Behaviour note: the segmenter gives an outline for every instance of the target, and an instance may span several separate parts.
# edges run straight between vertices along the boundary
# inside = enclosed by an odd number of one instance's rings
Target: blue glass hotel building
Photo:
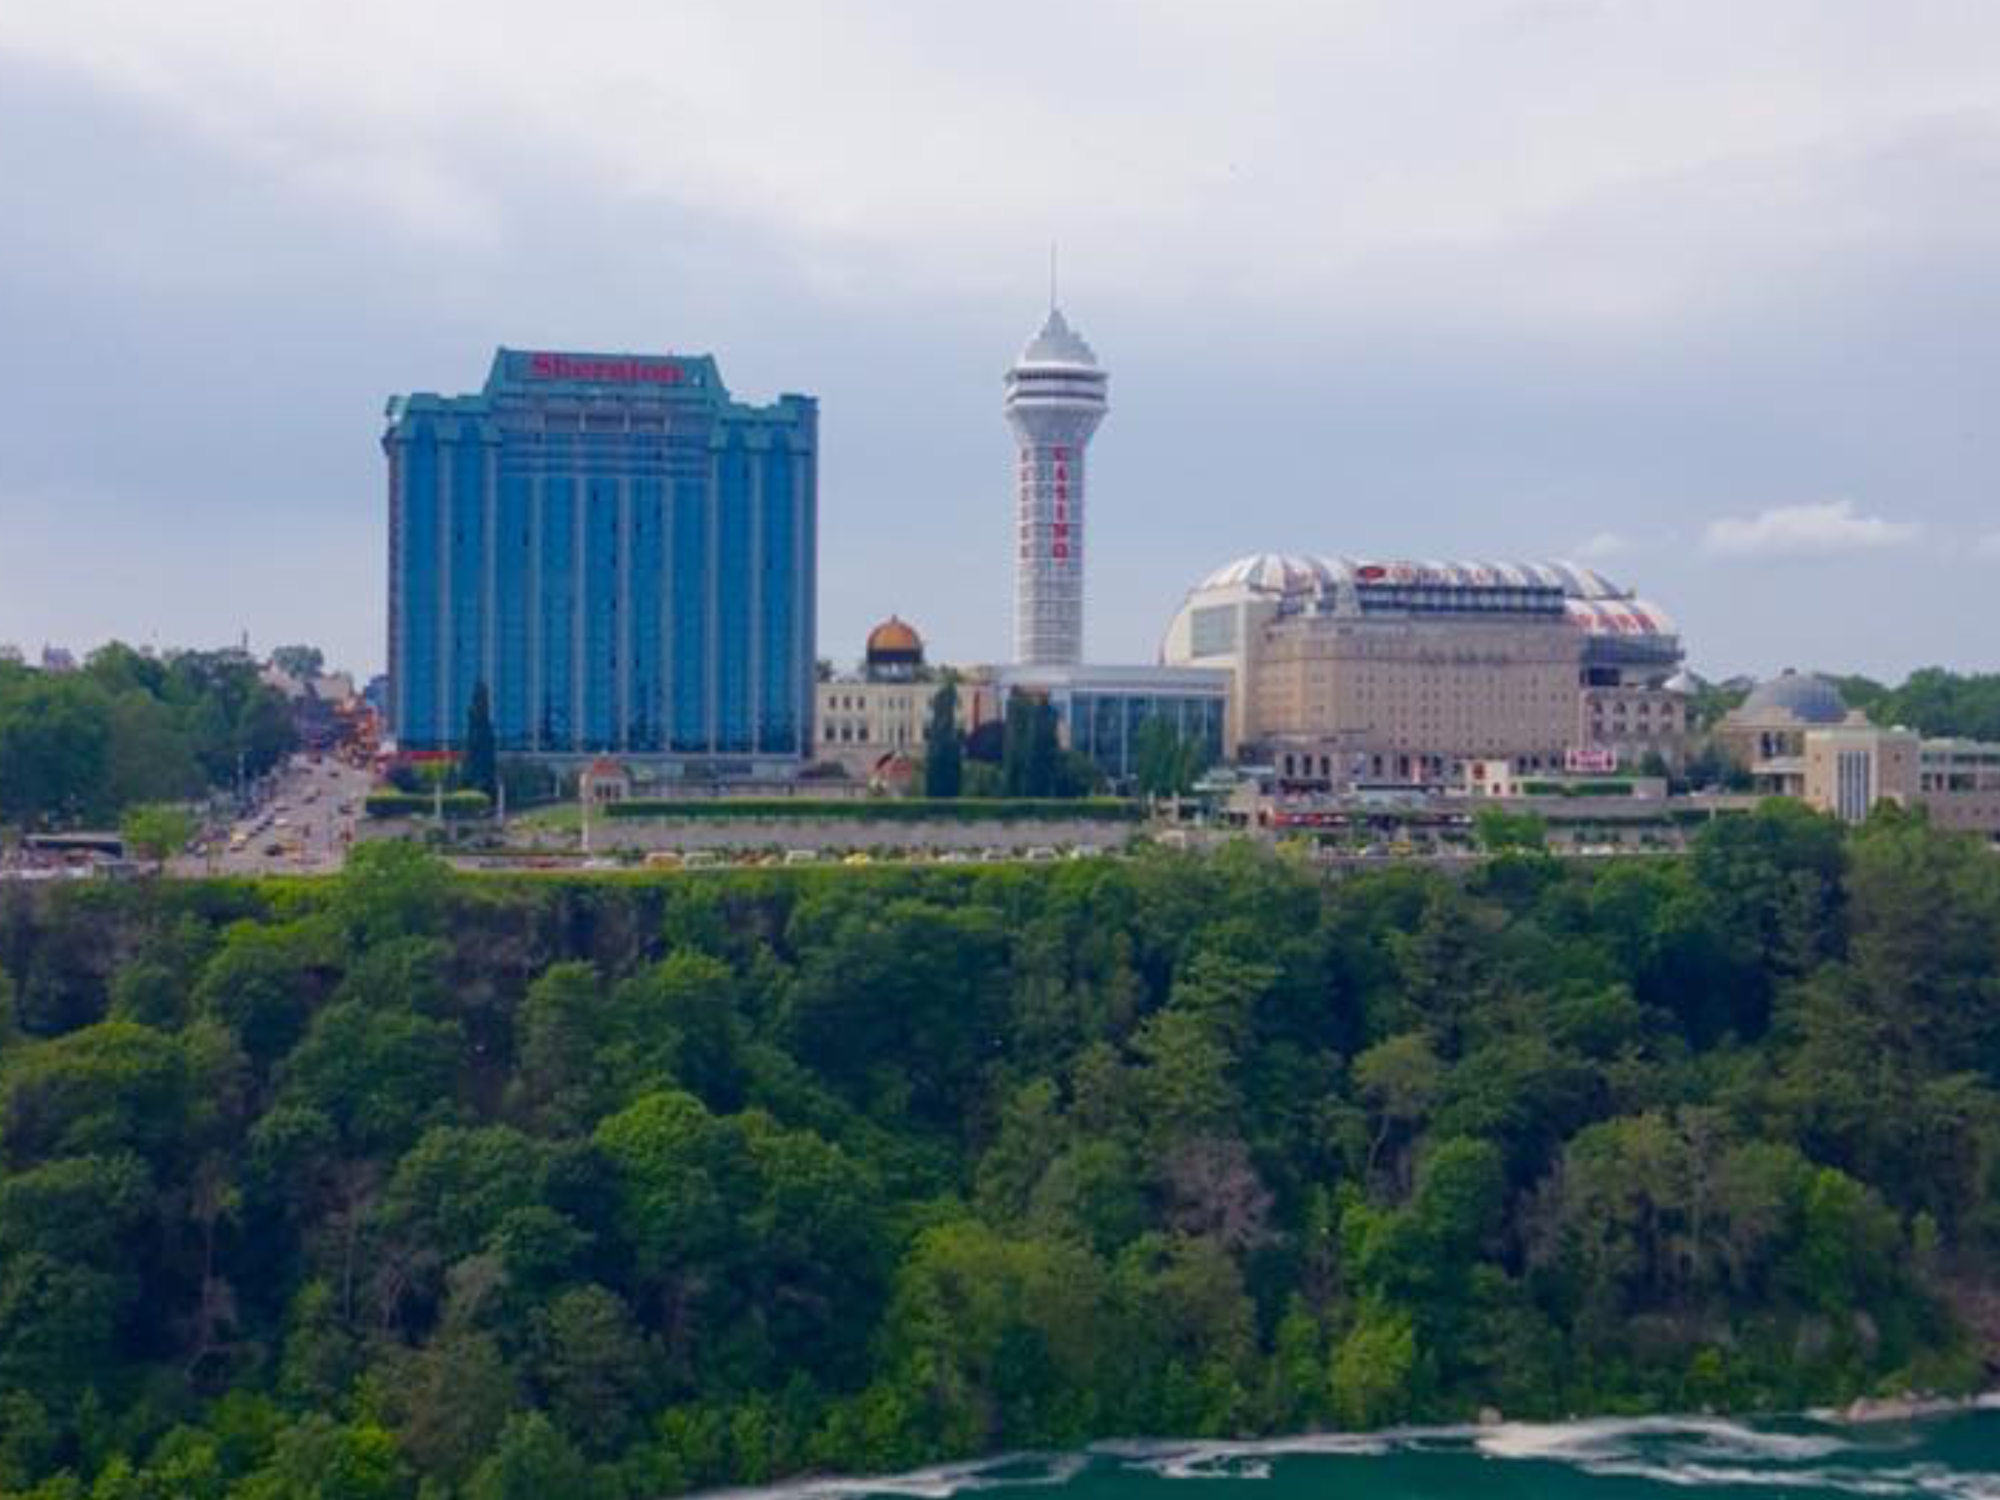
[[[812,398],[788,394],[763,407],[732,401],[712,357],[604,355],[499,349],[479,394],[398,396],[389,402],[384,440],[389,482],[389,723],[400,751],[460,749],[476,683],[487,683],[501,752],[555,758],[610,754],[657,762],[663,775],[785,777],[811,752],[815,660],[817,410]]]

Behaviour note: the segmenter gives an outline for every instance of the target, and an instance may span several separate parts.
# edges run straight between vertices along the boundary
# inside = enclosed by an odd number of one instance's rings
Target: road
[[[370,775],[330,756],[316,764],[310,756],[295,756],[277,776],[268,797],[258,810],[235,823],[218,842],[222,847],[206,855],[188,857],[176,862],[176,869],[185,874],[229,874],[326,873],[341,867],[363,799],[371,783]]]

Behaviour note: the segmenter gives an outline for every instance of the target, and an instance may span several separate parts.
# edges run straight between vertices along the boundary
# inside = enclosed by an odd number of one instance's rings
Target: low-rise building
[[[869,633],[859,674],[834,678],[816,684],[816,761],[837,766],[851,780],[868,783],[884,777],[899,757],[906,762],[923,754],[932,702],[940,684],[927,667],[922,639],[914,628],[893,615]]]
[[[601,755],[587,764],[578,776],[578,800],[594,806],[630,800],[634,790],[634,779],[630,769],[615,758]]]
[[[1924,809],[1934,826],[2000,840],[2000,744],[1948,738],[1924,739],[1910,729],[1858,723],[1811,728],[1803,733],[1797,794],[1810,805],[1850,823],[1863,821],[1880,802]]]
[[[1808,804],[1850,823],[1863,821],[1878,803],[1888,802],[1907,807],[1917,802],[1920,788],[1920,736],[1906,729],[1885,729],[1859,722],[1810,728],[1800,733],[1796,792]]]
[[[1683,754],[1686,688],[1678,633],[1667,614],[1589,569],[1566,563],[1374,561],[1263,555],[1240,559],[1198,583],[1170,623],[1161,651],[1164,662],[1226,670],[1234,684],[1225,749],[1270,763],[1287,782],[1330,789],[1364,781],[1454,786],[1472,760],[1503,759],[1529,772],[1560,769],[1573,751],[1589,750],[1630,768],[1653,756],[1671,765]]]
[[[1819,676],[1789,670],[1754,687],[1741,704],[1718,721],[1710,737],[1719,753],[1749,773],[1757,790],[1774,795],[1806,797],[1806,739],[1808,732],[1846,725],[1867,727],[1865,717],[1848,707],[1835,685]]]
[[[1567,798],[1634,798],[1662,800],[1669,796],[1670,785],[1668,777],[1603,770],[1568,770],[1525,772],[1505,760],[1472,761],[1466,765],[1463,794],[1473,798],[1502,799]]]

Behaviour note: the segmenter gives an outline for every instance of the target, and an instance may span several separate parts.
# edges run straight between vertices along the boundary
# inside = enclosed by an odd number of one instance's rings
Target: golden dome
[[[873,629],[867,638],[866,653],[869,658],[921,658],[923,647],[921,638],[911,626],[894,615]]]

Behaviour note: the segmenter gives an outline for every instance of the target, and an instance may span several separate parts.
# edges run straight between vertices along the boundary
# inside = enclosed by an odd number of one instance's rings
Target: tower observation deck
[[[1085,499],[1085,454],[1089,441],[1108,409],[1108,372],[1101,368],[1092,349],[1053,305],[1044,324],[1005,375],[1004,413],[1017,441],[1017,518],[1014,629],[1016,662],[1025,665],[1070,665],[1082,661]]]

